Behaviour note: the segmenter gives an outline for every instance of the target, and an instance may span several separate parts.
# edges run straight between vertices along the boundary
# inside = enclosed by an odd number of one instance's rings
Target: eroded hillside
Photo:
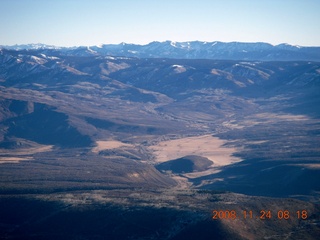
[[[213,227],[236,238],[255,239],[265,235],[275,239],[290,236],[281,234],[281,230],[297,232],[301,227],[302,231],[290,239],[299,239],[303,234],[312,239],[312,234],[319,233],[317,218],[319,214],[315,203],[319,202],[320,150],[320,97],[320,64],[316,62],[274,62],[147,58],[131,58],[100,55],[89,55],[81,56],[57,50],[23,50],[19,51],[0,49],[0,187],[4,202],[12,194],[40,194],[41,202],[49,194],[53,194],[49,201],[59,201],[59,196],[65,201],[79,201],[93,196],[116,205],[140,207],[144,206],[183,209],[179,214],[187,214],[191,220],[186,223],[179,221],[177,229],[167,228],[157,229],[159,236],[169,239],[181,239],[202,226]],[[231,193],[223,196],[230,200],[214,205],[214,191],[226,191],[256,196],[300,198],[308,202],[289,199],[277,199],[278,209],[290,206],[291,211],[296,212],[308,208],[313,215],[312,220],[283,222],[274,219],[265,225],[265,232],[257,233],[261,223],[241,220],[222,222],[217,225],[210,220],[213,208],[227,209],[228,204],[237,211],[242,211],[244,207],[257,211],[275,207],[272,198],[242,196]],[[186,210],[188,203],[198,214],[193,215]],[[247,234],[237,229],[244,224],[249,229]],[[205,189],[206,196],[194,189]],[[101,191],[106,191],[95,196],[92,191]],[[310,227],[311,235],[306,235]],[[165,199],[158,199],[162,194]],[[186,224],[186,228],[178,227]]]

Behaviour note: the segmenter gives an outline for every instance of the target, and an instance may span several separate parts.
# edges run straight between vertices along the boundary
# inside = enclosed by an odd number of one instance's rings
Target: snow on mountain
[[[166,58],[189,59],[209,59],[232,60],[259,61],[292,61],[296,60],[311,61],[320,61],[320,47],[309,47],[295,46],[287,44],[272,45],[268,43],[260,42],[253,43],[241,42],[221,42],[217,41],[213,42],[203,42],[199,41],[183,42],[166,41],[162,42],[155,41],[145,45],[123,43],[117,44],[103,44],[95,46],[85,46],[79,47],[61,48],[49,45],[41,44],[32,44],[8,46],[0,46],[0,48],[19,50],[23,49],[32,50],[63,50],[64,54],[82,56],[95,56],[99,55],[104,56],[134,57],[143,58]],[[51,55],[45,51],[41,53]]]
[[[18,44],[10,46],[4,45],[0,45],[0,49],[1,48],[16,50],[22,50],[27,49],[25,50],[34,49],[60,49],[63,47],[58,47],[53,45],[49,45],[38,43],[36,44],[24,44],[18,45]]]

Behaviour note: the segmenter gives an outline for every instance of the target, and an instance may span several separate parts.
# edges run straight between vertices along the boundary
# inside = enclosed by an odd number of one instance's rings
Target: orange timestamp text
[[[255,212],[251,210],[241,210],[240,212],[235,210],[213,210],[212,213],[212,219],[214,220],[225,219],[229,219],[233,220],[241,218],[246,219],[257,219],[266,220],[274,218],[287,220],[295,218],[296,219],[306,220],[308,218],[308,214],[307,210],[300,210],[292,212],[293,211],[285,210],[279,210],[275,212],[273,212],[270,210],[261,210],[257,212]]]

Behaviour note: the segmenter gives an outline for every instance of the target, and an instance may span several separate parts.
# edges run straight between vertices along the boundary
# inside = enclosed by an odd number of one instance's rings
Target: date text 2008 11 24
[[[298,210],[295,212],[291,212],[288,210],[280,210],[276,212],[272,212],[271,210],[262,210],[258,212],[258,214],[253,212],[252,210],[244,210],[240,213],[234,210],[213,210],[212,213],[213,214],[212,219],[214,220],[225,219],[229,219],[233,220],[238,218],[251,219],[259,219],[263,220],[272,219],[273,217],[278,219],[281,220],[281,219],[288,220],[292,218],[300,219],[305,220],[308,218],[308,212],[305,210]]]

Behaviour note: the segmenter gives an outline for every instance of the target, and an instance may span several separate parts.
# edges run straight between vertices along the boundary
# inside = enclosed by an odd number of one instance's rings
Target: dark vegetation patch
[[[9,105],[9,110],[14,113],[19,115],[21,114],[25,114],[31,112],[33,109],[33,104],[29,102],[18,100],[11,100],[10,107]]]
[[[129,133],[127,132],[138,134],[151,134],[160,133],[162,129],[151,126],[134,125],[119,123],[107,120],[98,119],[94,118],[86,118],[86,121],[97,128],[105,129],[111,131],[116,132],[120,132]]]
[[[199,184],[204,180],[220,178],[224,181],[217,181],[202,188],[208,189],[224,190],[253,195],[277,197],[287,197],[297,195],[311,195],[316,191],[320,191],[320,186],[318,183],[320,179],[319,159],[320,155],[320,149],[315,147],[319,140],[319,123],[313,122],[307,124],[297,121],[285,121],[272,124],[267,124],[263,123],[241,129],[236,129],[219,134],[219,137],[224,139],[233,140],[232,144],[243,148],[234,155],[239,157],[245,161],[226,166],[218,173],[196,179],[194,179],[194,184]]]
[[[196,184],[203,180],[207,180],[217,178],[223,179],[224,180],[203,186],[204,189],[224,190],[252,195],[276,197],[287,197],[295,195],[311,195],[315,191],[320,191],[319,181],[320,169],[310,169],[299,166],[292,166],[289,164],[280,164],[276,162],[262,163],[258,160],[253,160],[248,162],[247,160],[245,164],[238,164],[225,168],[220,173],[200,178],[195,181]]]
[[[165,176],[158,171],[151,165],[143,164],[138,161],[134,161],[130,159],[115,157],[114,156],[107,159],[89,152],[84,151],[80,154],[79,149],[54,149],[53,151],[35,154],[33,155],[34,159],[30,161],[22,161],[17,164],[7,163],[0,164],[1,169],[0,174],[0,193],[6,194],[17,193],[49,193],[62,191],[100,189],[145,187],[146,188],[158,188],[174,186],[175,182],[172,179]]]
[[[112,156],[123,157],[128,159],[137,160],[146,159],[149,157],[144,154],[135,150],[136,149],[108,149],[99,152],[99,155],[104,156]]]
[[[188,228],[198,217],[193,213],[167,208],[138,207],[132,206],[126,208],[114,205],[106,204],[83,205],[75,206],[49,201],[43,201],[25,198],[7,197],[9,198],[0,198],[0,232],[2,237],[10,239],[114,239],[170,239],[181,229]],[[221,232],[219,228],[219,224],[211,222],[209,231]],[[192,226],[191,231],[194,232],[198,230]]]
[[[68,121],[68,117],[66,114],[58,112],[47,106],[42,104],[35,104],[34,111],[31,113],[27,114],[17,117],[9,119],[5,123],[8,124],[9,128],[7,136],[13,136],[37,142],[41,144],[56,145],[63,147],[89,147],[92,143],[91,139],[87,136],[83,135],[75,128],[70,125]]]
[[[159,164],[155,167],[159,170],[164,171],[171,171],[174,173],[188,173],[196,171],[203,171],[207,169],[208,167],[212,165],[212,161],[204,157],[193,155],[189,155],[178,159],[172,160],[162,163]]]
[[[143,102],[147,103],[148,102],[155,103],[157,102],[157,98],[153,95],[148,93],[143,93],[137,89],[135,88],[128,88],[124,89],[120,89],[115,91],[111,94],[109,95],[114,96],[121,96],[121,99],[136,102]]]
[[[222,194],[213,194],[207,191],[200,193],[191,192],[187,190],[168,193],[152,190],[151,191],[132,189],[133,190],[82,191],[44,195],[14,195],[8,196],[0,195],[0,239],[7,239],[112,239],[134,239],[177,240],[184,239],[188,240],[199,239],[247,239],[251,237],[255,239],[263,239],[275,235],[281,239],[288,237],[295,240],[302,239],[316,239],[319,233],[319,206],[294,199],[282,199],[254,197],[230,193]],[[259,216],[261,209],[271,210],[272,219],[262,220],[258,219],[242,218],[243,209],[251,210],[254,217]],[[289,220],[276,219],[277,211],[285,209],[291,213]],[[294,216],[296,211],[302,209],[307,210],[308,217],[304,221]],[[223,213],[233,209],[237,214],[237,220],[225,219]],[[221,219],[212,219],[214,209],[220,212]],[[218,200],[213,202],[209,200],[213,196],[218,196]],[[108,203],[102,200],[108,198]],[[126,204],[122,201],[126,199]]]
[[[226,229],[217,221],[216,222],[208,219],[200,222],[198,222],[189,227],[184,229],[171,239],[172,240],[196,239],[198,240],[219,239],[224,240],[231,239],[238,240],[243,239],[235,234],[235,233],[231,231]]]

